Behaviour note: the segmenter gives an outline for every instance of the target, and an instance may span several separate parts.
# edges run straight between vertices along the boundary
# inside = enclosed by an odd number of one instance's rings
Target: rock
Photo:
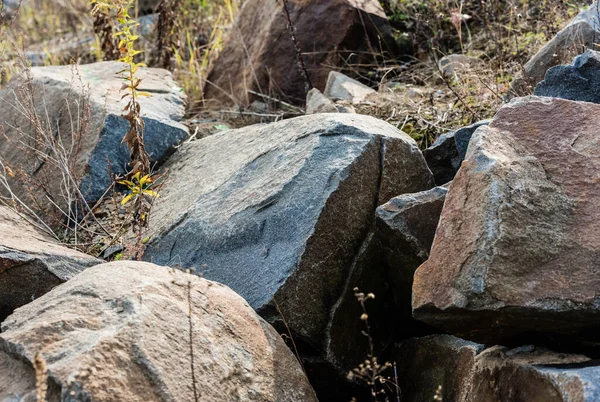
[[[576,58],[571,65],[564,65],[552,67],[547,73],[545,79],[536,86],[534,94],[540,96],[554,97],[558,98],[596,103],[600,103],[600,52],[589,50]]]
[[[298,66],[296,53],[289,31],[282,3],[269,0],[250,0],[245,2],[238,16],[234,27],[225,42],[221,55],[210,71],[204,93],[208,106],[219,107],[231,105],[247,106],[258,97],[248,91],[272,95],[294,104],[304,104],[308,89]],[[312,87],[323,91],[332,67],[356,63],[373,63],[372,54],[381,50],[396,54],[397,47],[390,25],[380,4],[375,0],[335,0],[324,2],[309,2],[298,0],[288,0],[288,8]]]
[[[81,191],[89,203],[95,203],[112,183],[109,168],[113,174],[124,175],[129,159],[129,151],[121,141],[128,127],[128,122],[120,116],[124,106],[120,89],[123,81],[114,74],[122,68],[122,62],[103,62],[80,66],[76,72],[69,66],[35,67],[31,69],[34,103],[40,118],[51,120],[53,133],[60,128],[60,138],[65,147],[75,146],[70,162],[74,165],[72,175],[79,179]],[[143,97],[139,99],[145,124],[145,136],[146,148],[153,162],[161,162],[172,153],[174,146],[188,136],[188,129],[179,121],[184,115],[185,96],[176,85],[170,72],[160,69],[140,69],[139,77],[143,79],[139,89],[152,93],[150,98]],[[35,133],[29,121],[18,108],[5,107],[0,117],[0,123],[4,126],[8,140],[0,143],[0,159],[15,170],[20,167],[36,181],[45,183],[53,196],[60,196],[62,174],[56,174],[57,168],[52,164],[42,162],[30,152],[23,152],[22,135],[15,127],[19,127],[30,137]],[[25,82],[21,77],[0,91],[0,99],[12,106],[16,102],[14,90],[21,101],[24,95],[20,91]],[[15,193],[25,201],[29,201],[26,190],[16,179],[13,183]],[[50,151],[43,142],[30,140],[31,145],[47,155]],[[71,119],[81,127],[81,133],[71,129]],[[83,89],[90,86],[88,102]],[[66,207],[63,199],[54,199],[62,207]],[[85,104],[89,106],[89,115],[86,119]],[[72,134],[77,138],[71,145]]]
[[[438,62],[438,67],[442,75],[447,78],[458,76],[460,73],[465,71],[478,65],[483,65],[482,60],[475,57],[468,56],[460,54],[451,54],[441,58]]]
[[[600,32],[600,19],[598,15],[598,2],[594,2],[588,9],[582,12],[576,17],[563,29],[534,55],[524,66],[523,77],[527,83],[533,86],[543,80],[546,73],[551,67],[562,64],[567,64],[577,55],[582,53],[588,48],[594,49]]]
[[[53,288],[71,278],[88,267],[101,263],[102,261],[63,246],[42,233],[23,219],[15,212],[1,205],[0,208],[0,322],[18,308],[38,298],[48,292]]]
[[[481,345],[446,335],[436,335],[423,338],[408,340],[397,346],[398,377],[402,394],[402,401],[411,402],[428,402],[433,400],[437,389],[440,385],[442,400],[458,402],[505,401],[526,402],[530,401],[559,402],[581,401],[586,402],[597,401],[600,396],[600,366],[585,356],[580,355],[557,353],[545,349],[528,346],[513,349],[497,346],[486,349]]]
[[[376,207],[393,196],[427,189],[433,185],[433,180],[415,141],[389,124],[368,116],[344,114],[318,114],[216,134],[185,146],[168,162],[169,178],[154,206],[154,229],[144,255],[145,260],[167,265],[193,267],[206,278],[224,283],[240,294],[269,322],[280,326],[282,315],[297,341],[321,353],[326,342],[331,309],[344,291],[355,286],[347,283],[353,261],[372,226]]]
[[[434,176],[437,185],[442,185],[448,183],[453,179],[465,157],[470,140],[474,132],[480,127],[489,124],[489,120],[484,120],[468,126],[443,134],[437,138],[433,145],[426,149],[423,153],[428,164]]]
[[[480,127],[472,138],[466,159],[450,187],[429,259],[416,271],[413,289],[413,308],[415,318],[468,339],[488,343],[504,343],[526,333],[540,340],[555,336],[568,338],[584,336],[586,330],[600,326],[600,278],[597,274],[600,239],[595,228],[597,206],[600,201],[600,194],[597,190],[597,172],[600,167],[599,138],[597,128],[600,123],[600,105],[552,98],[529,97],[517,99],[501,109],[488,127]]]
[[[428,258],[448,189],[447,185],[414,194],[407,194],[396,197],[377,209],[377,225],[383,245],[383,249],[388,253],[386,257],[391,266],[404,267],[413,267],[406,275],[412,285],[412,277],[416,268]]]
[[[404,339],[432,332],[431,329],[413,320],[411,306],[411,291],[413,274],[417,267],[427,259],[447,190],[444,186],[429,190],[414,194],[406,194],[394,198],[387,203],[377,208],[375,225],[363,244],[350,270],[350,279],[343,295],[333,308],[327,343],[327,355],[340,367],[355,367],[362,363],[369,347],[367,340],[362,334],[364,323],[359,318],[364,313],[356,298],[354,288],[358,287],[364,293],[374,293],[376,298],[366,303],[369,316],[369,323],[377,352],[389,348],[391,339]]]
[[[401,390],[403,402],[433,402],[438,386],[442,387],[442,401],[463,402],[468,401],[469,388],[472,384],[473,371],[476,356],[485,348],[481,345],[447,335],[434,335],[426,337],[409,339],[396,346],[395,360],[397,364],[399,385]],[[473,402],[483,402],[484,400],[473,400]]]
[[[306,115],[321,113],[338,113],[336,106],[330,99],[325,97],[318,89],[314,88],[309,91],[307,95],[306,106]]]
[[[327,97],[333,100],[340,101],[338,100],[347,101],[354,103],[359,103],[365,100],[368,96],[376,93],[376,91],[361,83],[341,73],[334,71],[330,71],[324,94]]]
[[[18,377],[5,369],[0,369],[0,401],[17,394],[25,399],[36,395],[32,363],[38,352],[47,364],[49,391],[71,401],[148,401],[152,400],[181,401],[205,400],[210,401],[250,400],[271,401],[317,401],[298,362],[276,331],[259,317],[241,298],[225,286],[187,274],[146,263],[126,261],[103,264],[89,269],[39,299],[19,309],[3,323],[0,338],[0,360],[20,371]],[[22,378],[19,384],[12,383],[11,378]]]

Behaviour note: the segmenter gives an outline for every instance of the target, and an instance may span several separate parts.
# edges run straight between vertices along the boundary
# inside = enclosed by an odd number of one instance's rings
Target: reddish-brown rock
[[[429,260],[416,270],[413,288],[413,309],[415,317],[427,323],[473,340],[491,342],[502,341],[527,333],[573,336],[600,325],[600,233],[598,224],[600,199],[600,105],[547,98],[530,97],[516,100],[501,109],[488,127],[480,127],[472,138],[466,159],[450,187]]]
[[[296,61],[296,52],[289,33],[281,1],[267,0],[250,0],[245,3],[218,59],[211,71],[205,90],[205,98],[214,105],[233,104],[248,105],[257,97],[247,91],[251,90],[267,95],[274,95],[294,104],[302,104],[306,96],[305,84]],[[369,62],[363,55],[384,50],[395,51],[396,46],[389,23],[379,2],[375,0],[336,0],[324,1],[288,0],[289,11],[310,80],[313,86],[323,92],[330,69],[341,63],[343,57],[349,62]]]

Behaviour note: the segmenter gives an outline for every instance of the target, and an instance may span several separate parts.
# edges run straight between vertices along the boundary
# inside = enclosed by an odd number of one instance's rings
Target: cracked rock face
[[[600,244],[597,227],[598,206],[600,202],[599,180],[600,160],[599,143],[600,105],[547,98],[530,97],[516,100],[501,109],[488,127],[480,127],[472,138],[466,159],[450,187],[429,260],[416,270],[413,289],[413,308],[415,317],[427,323],[467,338],[488,343],[508,340],[519,335],[575,336],[586,329],[600,326],[600,263],[598,259]]]
[[[442,399],[457,402],[504,401],[525,402],[592,402],[600,399],[600,368],[596,362],[583,355],[558,353],[532,346],[524,346],[512,349],[499,346],[488,347],[447,335],[436,335],[423,338],[414,338],[397,345],[398,376],[402,393],[402,400],[408,402],[427,402],[433,400],[436,390],[440,385]]]
[[[39,352],[47,363],[49,401],[233,401],[317,401],[298,362],[276,331],[256,314],[243,299],[226,287],[179,271],[140,262],[113,262],[91,268],[26,306],[19,309],[3,323],[0,338],[0,400],[35,400],[35,377],[32,362]],[[198,395],[195,399],[193,377]]]
[[[0,323],[16,309],[38,298],[48,292],[53,288],[71,278],[88,267],[101,263],[102,261],[57,244],[54,240],[42,234],[15,213],[7,208],[0,205]]]
[[[143,258],[156,263],[191,268],[205,277],[228,285],[271,323],[281,323],[282,315],[296,338],[320,350],[326,337],[330,311],[344,290],[353,287],[348,281],[355,257],[372,226],[376,207],[396,195],[432,188],[433,178],[416,144],[410,137],[384,122],[367,116],[340,114],[318,114],[218,134],[189,144],[174,156],[168,164],[169,178],[153,208],[153,231]]]
[[[73,149],[70,159],[73,164],[72,174],[80,183],[81,190],[89,203],[97,201],[112,182],[110,173],[121,175],[125,173],[130,159],[128,150],[121,141],[128,128],[128,122],[120,117],[123,112],[124,103],[121,90],[122,80],[114,74],[123,69],[120,62],[102,62],[78,66],[78,72],[70,66],[33,67],[31,71],[35,108],[44,125],[49,120],[52,126],[49,131],[58,136],[66,149]],[[153,162],[161,161],[171,154],[174,146],[187,137],[189,131],[179,121],[184,116],[185,96],[176,85],[170,72],[160,69],[146,68],[139,71],[139,77],[143,79],[138,90],[150,92],[153,97],[141,97],[139,101],[145,123],[145,136],[146,148]],[[35,132],[28,118],[19,109],[18,102],[26,103],[27,96],[20,91],[25,82],[22,76],[0,91],[0,99],[3,105],[0,121],[5,130],[8,139],[0,142],[0,159],[16,171],[21,168],[37,182],[44,183],[54,196],[60,193],[62,176],[55,167],[36,158],[32,153],[23,151],[23,141],[40,152],[54,156],[45,143],[35,140]],[[13,189],[24,201],[29,201],[26,191],[18,180],[14,180]],[[62,208],[65,202],[58,197],[56,201]],[[85,105],[89,104],[89,116],[86,117]],[[83,94],[89,87],[89,101]],[[81,138],[74,141],[72,137],[74,133]],[[83,132],[78,134],[77,127],[81,127]],[[17,128],[21,129],[26,135],[22,135]],[[82,123],[88,120],[87,127]]]

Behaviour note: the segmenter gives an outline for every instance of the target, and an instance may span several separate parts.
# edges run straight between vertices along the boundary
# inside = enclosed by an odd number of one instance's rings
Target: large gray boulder
[[[56,157],[48,148],[48,142],[35,127],[21,105],[32,105],[40,118],[45,132],[60,138],[60,143],[69,151],[66,163],[72,164],[71,174],[80,184],[80,188],[88,203],[96,202],[112,183],[111,174],[121,175],[126,172],[130,153],[121,141],[128,127],[128,122],[121,117],[124,105],[121,92],[122,80],[115,74],[122,69],[122,62],[103,62],[80,66],[75,69],[69,66],[31,67],[31,82],[22,76],[0,91],[0,100],[3,106],[0,116],[0,123],[4,128],[6,139],[0,142],[0,159],[16,171],[22,168],[34,183],[43,183],[60,208],[67,208],[60,196],[63,176],[55,164],[38,156],[37,152]],[[170,72],[161,69],[143,68],[138,72],[142,82],[139,89],[151,93],[153,97],[141,97],[140,103],[145,125],[144,137],[152,162],[160,162],[170,155],[176,145],[188,136],[188,130],[180,121],[184,116],[185,95],[176,85]],[[21,180],[12,181],[15,193],[28,203],[30,188],[25,188]],[[42,194],[36,194],[42,204],[46,201]]]
[[[595,49],[596,44],[600,35],[600,12],[599,3],[596,1],[590,5],[588,9],[582,12],[577,16],[563,29],[534,55],[525,65],[523,69],[523,75],[526,83],[533,86],[543,80],[546,73],[550,68],[557,65],[569,63],[575,56],[582,53],[588,48]]]
[[[218,134],[186,145],[167,163],[169,177],[153,209],[153,226],[144,256],[145,260],[168,265],[190,267],[207,278],[225,283],[245,298],[249,304],[271,323],[279,324],[284,319],[298,342],[304,342],[320,352],[327,341],[330,312],[342,294],[355,286],[348,280],[356,256],[372,227],[376,207],[399,194],[416,192],[433,187],[433,179],[414,140],[385,122],[366,116],[342,114],[317,114]]]
[[[38,230],[15,212],[0,205],[0,322],[18,308],[38,298],[48,292],[53,288],[71,278],[88,267],[101,263],[102,261],[60,245],[53,239]]]
[[[398,377],[402,394],[402,402],[428,402],[433,401],[439,386],[442,401],[465,402],[500,401],[523,402],[594,402],[600,399],[600,365],[584,355],[558,353],[545,349],[532,346],[525,346],[512,349],[500,346],[488,347],[446,335],[438,335],[408,340],[398,345],[395,359],[398,363]]]
[[[316,401],[314,394],[297,360],[276,331],[256,314],[243,299],[225,286],[181,272],[141,262],[114,262],[90,268],[44,296],[19,309],[3,323],[0,338],[0,400],[35,401],[36,386],[33,364],[38,354],[45,361],[49,400],[72,401],[230,401],[234,400],[281,401]]]
[[[599,142],[600,105],[552,98],[527,97],[515,100],[501,109],[488,127],[480,127],[473,136],[466,159],[450,187],[429,259],[416,271],[413,288],[413,311],[417,319],[468,339],[489,343],[502,343],[526,334],[537,334],[538,339],[578,338],[600,326],[600,282],[598,254],[600,250],[600,238],[596,226],[600,196],[597,183],[600,166]]]
[[[596,103],[600,103],[600,52],[589,50],[583,54],[575,58],[571,65],[564,65],[556,66],[548,70],[544,80],[537,85],[534,92],[535,95]]]

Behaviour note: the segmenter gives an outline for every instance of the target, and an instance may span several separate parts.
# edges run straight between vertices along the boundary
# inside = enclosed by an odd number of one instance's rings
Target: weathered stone
[[[541,338],[552,335],[573,337],[586,329],[597,328],[600,324],[600,277],[597,273],[600,241],[595,225],[600,193],[597,185],[600,162],[598,127],[600,123],[600,105],[549,98],[528,97],[515,100],[501,109],[488,127],[480,127],[473,136],[466,158],[452,184],[446,200],[430,257],[416,272],[413,289],[413,307],[415,318],[469,339],[491,343],[502,342],[526,333],[535,334]]]
[[[525,64],[523,73],[525,81],[530,85],[534,86],[538,83],[543,80],[546,73],[551,67],[562,64],[567,64],[577,55],[582,53],[588,48],[596,49],[596,44],[600,35],[600,23],[598,3],[596,0],[587,10],[582,12],[576,17],[552,39],[543,47]]]
[[[337,101],[348,101],[352,103],[358,103],[365,100],[368,96],[376,93],[376,91],[369,87],[341,73],[332,70],[329,74],[328,80],[325,88],[324,95],[330,99]]]
[[[248,90],[265,94],[272,94],[294,104],[304,104],[308,89],[298,66],[296,52],[288,28],[288,22],[283,9],[283,3],[269,0],[250,0],[245,2],[225,43],[221,55],[210,72],[205,90],[205,97],[209,106],[238,105],[248,105],[257,97]],[[372,62],[372,54],[381,50],[396,53],[397,46],[388,21],[380,4],[375,0],[335,0],[323,2],[309,2],[302,0],[286,1],[312,87],[323,91],[331,68],[344,63]]]
[[[485,348],[481,345],[447,335],[435,335],[422,338],[409,339],[397,345],[395,359],[398,371],[398,379],[403,402],[432,402],[439,386],[442,386],[442,401],[464,402],[468,400],[469,389],[473,378],[473,370],[476,356]]]
[[[45,119],[51,122],[52,128],[45,130],[57,135],[66,149],[75,148],[69,163],[73,163],[72,176],[80,179],[80,188],[87,201],[92,203],[99,199],[112,182],[110,173],[124,175],[130,158],[128,149],[121,141],[128,127],[128,122],[121,117],[124,105],[121,99],[122,80],[115,75],[122,67],[122,62],[103,62],[80,66],[75,71],[69,66],[40,67],[31,69],[33,98],[37,112],[45,125]],[[176,85],[168,71],[159,69],[140,69],[139,76],[143,81],[138,89],[152,93],[152,97],[143,97],[139,99],[145,124],[144,136],[147,150],[153,162],[161,162],[173,151],[173,147],[188,136],[188,130],[178,121],[183,117],[185,96]],[[38,138],[29,120],[16,105],[17,98],[24,104],[26,95],[19,91],[28,83],[21,77],[0,91],[0,97],[6,106],[2,110],[0,122],[4,127],[8,139],[0,143],[0,159],[14,169],[21,168],[36,182],[43,182],[49,189],[52,196],[59,197],[63,177],[51,163],[44,163],[23,145],[22,141],[43,153],[48,153],[47,143]],[[13,181],[15,193],[27,202],[27,192],[18,180]],[[83,127],[86,120],[88,125],[82,133],[71,127]],[[58,198],[54,200],[62,207],[66,207],[62,199]],[[17,127],[31,138],[23,138]],[[85,104],[89,105],[89,116],[86,117]],[[83,92],[90,85],[89,97]]]
[[[433,145],[426,149],[423,153],[428,164],[434,176],[437,185],[442,185],[448,183],[453,179],[465,157],[470,140],[475,130],[481,126],[489,124],[489,120],[484,120],[468,126],[443,134],[437,138]]]
[[[48,236],[43,234],[27,222],[16,213],[0,205],[0,322],[9,315],[17,308],[31,302],[88,267],[101,263],[102,261],[60,245]]]
[[[438,61],[438,67],[441,73],[444,77],[449,78],[455,77],[460,75],[460,73],[464,72],[472,68],[483,64],[482,60],[475,57],[459,54],[451,54],[443,57]]]
[[[154,225],[144,258],[153,262],[191,267],[206,277],[226,284],[245,298],[251,306],[272,323],[280,325],[282,316],[298,341],[309,344],[318,351],[323,351],[331,309],[345,290],[354,287],[348,280],[353,262],[372,225],[376,207],[395,195],[423,190],[433,186],[432,177],[414,140],[387,123],[368,116],[341,114],[318,114],[217,134],[185,146],[168,163],[169,178],[154,206],[153,219]]]
[[[396,197],[377,209],[377,226],[382,244],[386,254],[386,258],[391,266],[410,268],[404,275],[412,286],[413,271],[428,258],[448,189],[444,186],[414,194],[407,194]]]
[[[536,86],[534,94],[538,96],[543,96],[596,103],[600,103],[600,52],[589,50],[576,58],[571,65],[566,65],[556,66],[548,70],[545,79]]]
[[[374,293],[376,298],[367,302],[371,335],[377,352],[389,348],[391,339],[404,339],[430,332],[431,328],[413,320],[411,306],[411,292],[413,275],[418,266],[427,259],[447,190],[441,186],[427,191],[399,196],[376,209],[376,225],[366,238],[350,271],[350,279],[344,293],[332,310],[326,343],[328,356],[340,367],[355,367],[362,363],[369,346],[367,340],[362,333],[365,329],[364,324],[359,318],[363,313],[362,309],[356,298],[354,288],[358,287],[363,293]]]
[[[306,108],[306,115],[321,113],[338,113],[338,109],[332,100],[323,95],[318,89],[314,88],[309,91],[307,95]]]
[[[545,349],[528,346],[513,349],[497,346],[486,349],[481,345],[446,335],[438,335],[422,338],[410,339],[397,346],[398,377],[402,394],[402,400],[408,402],[427,402],[432,401],[440,385],[442,400],[457,402],[506,401],[517,402],[571,402],[575,401],[588,402],[597,401],[600,396],[600,366],[586,356],[571,354],[556,353]]]
[[[317,401],[298,362],[276,331],[259,317],[242,298],[225,286],[177,271],[142,262],[113,262],[90,268],[44,296],[19,309],[3,323],[0,338],[0,367],[13,367],[22,374],[16,377],[13,370],[0,369],[0,400],[6,400],[16,393],[25,400],[35,394],[32,363],[38,352],[47,364],[49,391],[63,396],[55,400],[84,401],[192,401],[196,400],[219,401],[244,400],[277,401]],[[13,383],[13,378],[20,378],[20,383]]]

